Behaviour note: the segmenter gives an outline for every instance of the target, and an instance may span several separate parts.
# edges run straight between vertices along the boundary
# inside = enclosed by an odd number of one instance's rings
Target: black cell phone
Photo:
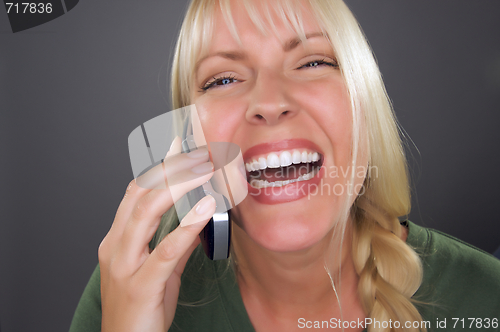
[[[187,193],[187,197],[189,201],[190,206],[194,206],[197,202],[207,195],[211,195],[215,198],[217,206],[216,212],[199,235],[200,240],[206,255],[212,260],[217,260],[226,259],[229,257],[231,237],[230,204],[228,200],[223,195],[216,193],[209,181],[202,186],[196,188]],[[187,153],[197,149],[193,139],[191,122],[187,120],[184,125],[182,141],[182,147],[183,153]]]

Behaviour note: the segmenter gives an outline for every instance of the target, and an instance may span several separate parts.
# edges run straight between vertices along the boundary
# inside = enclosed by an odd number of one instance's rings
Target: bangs
[[[238,0],[239,4],[243,5],[248,16],[251,21],[261,34],[266,36],[271,32],[279,37],[277,25],[281,24],[290,30],[295,32],[301,41],[306,41],[306,37],[303,25],[302,13],[304,6],[300,0],[278,0],[272,1]],[[208,49],[212,40],[213,28],[215,25],[215,12],[218,4],[224,19],[234,39],[242,46],[242,43],[236,27],[230,3],[230,0],[216,0],[211,3],[212,11],[210,15],[205,16],[204,30],[205,32],[201,43],[197,49],[197,54],[203,55],[208,53]]]

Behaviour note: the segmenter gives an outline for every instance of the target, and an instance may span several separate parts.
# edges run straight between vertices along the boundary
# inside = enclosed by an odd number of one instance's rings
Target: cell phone
[[[216,212],[199,235],[199,237],[205,253],[210,260],[217,260],[226,259],[229,257],[231,238],[231,230],[230,209],[231,205],[225,196],[217,193],[213,188],[210,181],[201,186],[196,188],[187,193],[187,198],[189,202],[190,206],[194,206],[197,202],[207,195],[212,195],[216,201]],[[182,141],[182,152],[187,153],[197,149],[193,136],[192,129],[192,122],[188,118],[184,125]],[[221,210],[220,205],[224,206]]]

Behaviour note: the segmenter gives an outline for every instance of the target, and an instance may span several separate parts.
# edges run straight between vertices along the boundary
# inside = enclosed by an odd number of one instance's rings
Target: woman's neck
[[[272,252],[255,243],[242,229],[235,225],[233,233],[234,239],[234,249],[237,259],[238,281],[243,300],[253,324],[256,316],[260,318],[265,315],[274,319],[276,324],[283,324],[282,320],[293,320],[297,327],[297,319],[302,317],[306,320],[328,320],[335,317],[341,318],[338,302],[329,277],[325,269],[325,253],[333,251],[331,240],[333,230],[326,235],[320,242],[309,248],[295,252]],[[341,283],[335,282],[337,292],[342,294],[342,311],[344,318],[348,311],[350,316],[364,316],[357,294],[358,277],[355,271],[351,256],[351,231],[347,229],[344,237],[340,259],[341,265]],[[339,261],[334,262],[329,261],[329,273],[334,279],[338,279],[339,273]],[[338,249],[329,258],[337,257]]]

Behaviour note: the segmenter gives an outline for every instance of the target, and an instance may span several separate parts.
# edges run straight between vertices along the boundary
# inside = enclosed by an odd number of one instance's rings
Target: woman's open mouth
[[[321,182],[324,175],[324,157],[319,147],[310,140],[302,138],[295,138],[259,144],[248,149],[243,155],[245,162],[248,193],[255,201],[264,204],[280,204],[295,201],[305,197],[309,199],[320,192]]]
[[[318,152],[308,149],[294,149],[282,151],[279,153],[273,152],[252,158],[249,162],[245,163],[247,178],[247,182],[254,188],[283,187],[292,183],[306,181],[312,179],[319,171],[323,163],[323,156]]]

